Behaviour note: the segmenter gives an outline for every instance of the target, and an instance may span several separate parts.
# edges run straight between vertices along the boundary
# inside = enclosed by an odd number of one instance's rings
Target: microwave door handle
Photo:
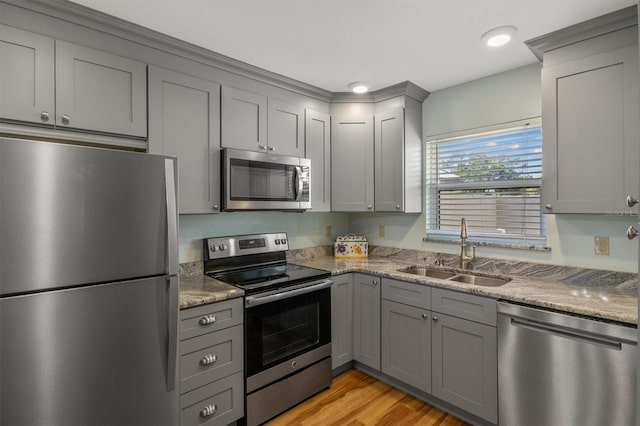
[[[302,169],[300,166],[296,166],[295,169],[295,179],[296,183],[295,190],[296,188],[295,195],[295,201],[300,201],[303,191],[303,178]]]

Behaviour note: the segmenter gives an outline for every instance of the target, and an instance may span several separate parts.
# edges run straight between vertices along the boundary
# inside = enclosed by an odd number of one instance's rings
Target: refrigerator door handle
[[[166,376],[167,386],[167,391],[173,391],[176,387],[177,365],[178,337],[179,285],[179,276],[167,276],[169,294],[168,299],[167,315],[168,323],[167,372]]]
[[[165,159],[165,185],[166,199],[167,221],[167,259],[166,272],[169,276],[178,274],[178,242],[177,219],[177,209],[176,192],[174,172],[174,159]]]

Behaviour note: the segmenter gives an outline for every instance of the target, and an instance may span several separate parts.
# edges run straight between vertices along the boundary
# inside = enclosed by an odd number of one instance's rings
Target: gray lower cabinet
[[[374,211],[374,182],[373,115],[364,114],[354,114],[343,112],[336,115],[332,114],[331,139],[331,205],[332,211],[356,212],[361,211]]]
[[[169,70],[149,66],[149,152],[153,153],[176,156],[179,162],[179,213],[184,214],[213,213],[220,212],[220,85],[216,83]]]
[[[627,194],[636,197],[640,194],[638,158],[640,154],[638,140],[640,136],[638,86],[638,60],[637,31],[635,27],[595,37],[576,43],[574,28],[571,33],[572,40],[569,45],[545,52],[542,79],[543,166],[542,197],[543,211],[547,213],[592,213],[603,214],[630,210],[625,201]],[[589,33],[590,26],[584,30]]]
[[[180,311],[180,388],[181,426],[204,425],[229,425],[244,416],[244,374],[243,301],[239,298]]]
[[[388,300],[382,300],[381,313],[381,371],[401,381],[425,392],[431,392],[431,333],[430,310],[402,304]]]
[[[354,357],[356,361],[376,370],[380,370],[380,304],[381,300],[380,285],[380,278],[372,276],[356,273],[353,277],[354,300],[353,309]]]
[[[0,24],[0,77],[2,92],[0,103],[0,119],[39,125],[51,125],[61,129],[74,129],[102,133],[108,133],[143,138],[147,138],[147,95],[146,64],[109,53],[31,33]]]
[[[495,300],[469,294],[434,288],[432,294],[432,394],[437,397],[492,423],[497,423],[497,341],[496,318],[497,306]]]
[[[352,361],[354,356],[353,347],[353,274],[349,273],[333,277],[333,284],[331,290],[331,299],[332,321],[331,327],[332,333],[332,369],[335,369]]]
[[[327,212],[331,210],[331,170],[330,115],[309,109],[305,110],[305,136],[306,158],[311,159],[311,206],[313,212]]]

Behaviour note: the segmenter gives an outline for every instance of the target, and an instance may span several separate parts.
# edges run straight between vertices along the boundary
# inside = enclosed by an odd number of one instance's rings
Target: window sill
[[[480,241],[469,239],[468,244],[483,247],[492,247],[523,250],[536,251],[551,251],[551,247],[546,245],[534,244],[512,243],[488,241]],[[422,238],[424,242],[428,242],[447,243],[459,245],[461,240],[457,239],[453,239],[433,237],[426,236]]]

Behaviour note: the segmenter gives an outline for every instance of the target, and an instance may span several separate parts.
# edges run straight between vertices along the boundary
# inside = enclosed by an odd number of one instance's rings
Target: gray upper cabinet
[[[56,45],[56,126],[73,128],[140,137],[147,137],[147,99],[146,64],[100,51],[57,40]]]
[[[354,291],[353,322],[354,344],[354,359],[359,362],[376,370],[380,370],[380,305],[381,301],[380,284],[380,278],[362,274],[354,274]]]
[[[53,125],[61,129],[69,128],[92,132],[116,134],[143,138],[147,138],[147,95],[146,64],[104,52],[31,33],[2,25],[0,29],[0,76],[2,91],[0,106],[0,118],[8,120],[40,125]]]
[[[304,157],[305,153],[304,132],[304,108],[261,95],[225,86],[222,89],[221,113],[222,121],[222,136],[221,143],[223,147],[270,153],[298,157]]]
[[[333,277],[333,284],[331,289],[332,317],[332,370],[348,363],[353,360],[353,274],[349,273]]]
[[[312,211],[317,212],[328,212],[331,208],[331,169],[330,116],[327,114],[307,109],[305,117],[305,135],[306,157],[311,160],[311,201]]]
[[[373,115],[363,114],[348,114],[333,115],[331,130],[331,189],[332,211],[354,212],[363,211],[374,211],[374,182]]]
[[[375,114],[375,210],[381,212],[398,212],[417,213],[422,211],[422,171],[421,166],[422,152],[420,114],[413,110],[402,107],[399,107]]]
[[[544,213],[584,213],[603,214],[616,211],[630,211],[625,201],[628,194],[637,198],[640,194],[640,178],[638,161],[640,157],[639,138],[639,122],[637,25],[614,31],[601,26],[601,34],[594,37],[593,28],[600,28],[592,22],[585,26],[585,35],[577,34],[577,29],[572,27],[564,40],[561,31],[527,42],[533,51],[536,45],[543,49],[542,93],[543,156],[542,204]],[[576,37],[585,37],[582,41],[575,42]],[[634,6],[632,11],[636,23]],[[610,24],[615,22],[609,17]]]
[[[220,86],[216,83],[157,67],[149,67],[149,152],[153,153],[176,156],[179,162],[179,210],[180,214],[219,213],[220,197]]]
[[[55,119],[54,72],[54,39],[0,24],[0,118],[49,125],[53,125]]]
[[[266,152],[267,148],[267,97],[242,90],[224,86],[221,95],[221,143],[223,147]]]
[[[274,99],[268,98],[268,122],[267,126],[268,130],[267,151],[276,154],[297,157],[305,157],[304,119],[304,108]]]

